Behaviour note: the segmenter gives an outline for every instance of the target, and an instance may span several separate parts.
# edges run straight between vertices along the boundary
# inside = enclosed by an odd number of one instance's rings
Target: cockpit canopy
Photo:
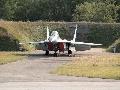
[[[52,31],[51,36],[59,36],[58,32],[56,31]]]
[[[52,31],[51,35],[48,40],[51,41],[56,41],[60,39],[59,34],[57,31]]]

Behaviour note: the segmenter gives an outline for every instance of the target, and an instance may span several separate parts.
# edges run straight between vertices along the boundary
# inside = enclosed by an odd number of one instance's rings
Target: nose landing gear
[[[54,55],[54,57],[58,57],[58,53],[55,52]]]
[[[48,56],[49,55],[49,51],[47,50],[46,49],[45,55]]]

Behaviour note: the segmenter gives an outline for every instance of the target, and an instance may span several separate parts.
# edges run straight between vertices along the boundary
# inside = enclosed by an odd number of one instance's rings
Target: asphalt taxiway
[[[54,74],[50,74],[50,72],[56,68],[73,60],[78,57],[76,56],[79,55],[87,55],[97,53],[95,54],[104,53],[101,49],[101,51],[97,49],[92,49],[91,51],[79,52],[75,53],[78,54],[74,57],[69,57],[66,55],[62,55],[58,57],[48,56],[47,57],[42,54],[45,52],[41,51],[38,51],[29,53],[28,57],[23,60],[3,65],[0,65],[0,90],[54,90],[53,88],[56,87],[56,88],[58,87],[59,89],[55,89],[57,90],[61,90],[60,89],[61,88],[63,88],[62,90],[84,90],[82,89],[89,90],[120,90],[120,80],[107,79],[93,78],[82,77],[66,76],[58,75]],[[72,86],[77,89],[70,89],[71,85]],[[79,85],[81,88],[78,89]],[[48,87],[52,89],[47,89]],[[90,89],[92,88],[97,88],[95,89]]]

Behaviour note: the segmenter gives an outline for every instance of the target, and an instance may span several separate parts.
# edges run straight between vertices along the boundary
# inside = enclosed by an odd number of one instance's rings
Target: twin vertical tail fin
[[[47,25],[47,41],[49,38],[49,29]]]
[[[72,41],[75,42],[76,38],[77,31],[77,27],[78,27],[76,23],[76,26],[74,36]]]
[[[76,23],[76,26],[74,36],[72,41],[75,42],[76,38],[77,31],[77,27],[78,27]],[[47,25],[47,41],[49,38],[49,29]]]

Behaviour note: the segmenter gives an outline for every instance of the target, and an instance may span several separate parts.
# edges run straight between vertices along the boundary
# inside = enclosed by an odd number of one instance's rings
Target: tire
[[[58,55],[58,53],[54,53],[54,57],[57,57]]]
[[[47,49],[45,53],[46,56],[49,55],[49,51]]]
[[[70,50],[68,50],[68,54],[72,54],[72,51]]]

